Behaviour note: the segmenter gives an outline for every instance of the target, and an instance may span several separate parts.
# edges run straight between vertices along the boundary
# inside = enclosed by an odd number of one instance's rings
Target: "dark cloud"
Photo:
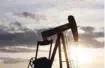
[[[104,32],[92,32],[90,33],[83,33],[79,35],[84,36],[86,37],[84,38],[103,38],[104,36]]]
[[[86,27],[81,27],[79,28],[85,31],[84,33],[80,33],[79,36],[80,40],[82,40],[81,44],[82,42],[86,44],[87,44],[87,47],[94,47],[98,48],[99,47],[104,47],[104,42],[103,41],[105,40],[102,40],[102,42],[96,40],[96,38],[104,38],[104,31],[95,32],[95,28],[93,27],[88,26]],[[89,43],[91,45],[89,46],[88,45]],[[103,29],[103,28],[102,27],[102,29]]]
[[[0,24],[0,34],[4,34],[12,32],[20,32],[18,31],[23,32],[31,31],[31,30],[24,26],[21,22],[16,21],[14,22],[2,24]],[[3,21],[2,23],[4,23]]]
[[[19,14],[22,15],[24,17],[36,18],[35,17],[35,15],[31,13],[25,12]]]
[[[19,33],[10,33],[0,34],[0,46],[8,46],[6,45],[12,46],[16,46],[20,45],[25,46],[33,46],[34,45],[35,46],[36,45],[38,40],[42,40],[41,36],[41,32],[45,30],[48,30],[46,29],[40,29],[30,30],[27,28],[22,28],[24,27],[20,28],[25,30],[22,30],[25,32]],[[84,30],[86,31],[83,33],[79,33],[79,39],[83,41],[83,42],[80,43],[90,44],[92,45],[88,47],[103,47],[104,45],[103,40],[101,41],[103,42],[101,42],[95,39],[98,38],[103,38],[104,36],[104,32],[100,31],[101,32],[95,32],[95,28],[93,27],[80,27]],[[16,52],[23,52],[25,51],[30,52],[34,50],[26,49],[17,49],[11,50],[5,49],[1,49],[1,51]],[[68,35],[66,36],[69,36],[70,40],[69,38],[69,41],[74,39],[71,39],[72,37],[71,31],[67,32],[69,33],[64,33]],[[51,37],[55,40],[56,36]],[[16,24],[20,27],[22,26],[20,24]]]
[[[16,30],[14,30],[14,33],[12,33],[8,31],[5,33],[0,33],[0,46],[5,45],[3,46],[7,45],[5,46],[9,45],[13,45],[11,46],[15,45],[18,46],[16,45],[26,44],[27,46],[30,45],[36,45],[36,43],[37,41],[42,39],[41,36],[41,32],[47,29],[39,29],[31,30],[27,28],[23,27],[22,28],[20,24],[18,24],[14,23],[20,27],[19,31],[24,31],[22,32],[16,32]]]
[[[95,27],[90,27],[92,26],[82,27],[84,26],[80,27],[80,29],[84,30],[86,32],[84,32],[86,36],[87,34],[87,39],[88,37],[97,38],[104,37],[104,35],[103,26],[102,29],[101,27],[102,31],[98,31],[98,32],[95,31]]]
[[[94,27],[88,26],[86,27],[80,27],[80,29],[81,29],[88,33],[92,32],[96,29]]]
[[[15,16],[27,18],[31,18],[37,21],[44,20],[46,20],[46,16],[43,14],[36,14],[38,13],[34,14],[36,13],[23,12],[21,13],[14,13]]]
[[[104,37],[104,32],[94,32],[94,36],[92,37],[99,38]]]
[[[93,47],[97,48],[104,47],[104,43],[102,42],[100,42],[94,39],[96,38],[92,35],[90,34],[88,34],[82,33],[84,34],[79,34],[80,42],[86,44],[84,46],[88,47],[91,47],[95,48]],[[81,40],[82,40],[82,41],[81,42]],[[91,46],[89,46],[89,45],[90,45]]]
[[[41,31],[46,30],[44,29],[36,30],[38,29],[34,30],[28,29],[28,28],[23,26],[21,23],[16,21],[16,22],[11,23],[10,22],[8,26],[2,25],[0,25],[1,26],[0,29],[0,43],[1,45],[0,46],[2,46],[2,44],[5,45],[13,45],[18,44],[16,45],[21,44],[36,44],[36,41],[40,39],[40,37],[39,36]]]
[[[36,44],[36,41],[40,38],[35,34],[37,33],[31,32],[25,32],[23,33],[13,33],[1,34],[0,37],[0,44],[6,44],[7,45],[12,44],[10,45],[15,44],[13,45],[18,44],[28,44],[26,45],[31,44]]]

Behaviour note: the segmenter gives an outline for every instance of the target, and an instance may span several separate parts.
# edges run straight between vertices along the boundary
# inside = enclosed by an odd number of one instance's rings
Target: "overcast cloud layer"
[[[1,0],[0,3],[0,32],[1,36],[4,36],[4,39],[3,37],[0,39],[4,40],[3,43],[6,40],[7,43],[11,41],[11,35],[16,36],[15,37],[15,39],[15,41],[12,42],[17,43],[16,41],[16,39],[17,40],[21,39],[22,42],[17,42],[19,43],[28,42],[30,37],[32,39],[30,40],[32,44],[38,39],[39,41],[40,36],[40,32],[49,28],[51,28],[64,24],[68,22],[67,19],[68,15],[72,15],[74,16],[78,26],[79,30],[79,38],[81,43],[92,45],[88,47],[103,47],[104,43],[104,39],[103,41],[104,35],[104,15],[104,0],[42,0],[26,0],[28,1],[22,0]],[[8,35],[10,35],[10,36],[5,35],[5,36],[1,34],[6,34],[8,33],[13,33]],[[18,35],[17,37],[17,33],[19,33],[19,37]],[[24,37],[23,39],[23,35],[25,35]],[[13,37],[12,40],[14,39]],[[25,39],[27,40],[22,40]],[[21,31],[21,35],[20,33]],[[18,39],[16,38],[18,37]],[[8,38],[5,38],[6,37]]]
[[[17,63],[29,61],[30,58],[34,56],[35,53],[37,40],[42,40],[41,37],[41,32],[50,28],[51,28],[64,24],[68,22],[67,19],[68,15],[72,15],[74,16],[78,26],[79,36],[79,43],[82,43],[84,47],[94,48],[88,52],[90,52],[89,55],[92,56],[96,60],[95,63],[92,63],[91,66],[93,65],[93,67],[91,68],[95,68],[99,66],[99,68],[104,65],[103,62],[104,48],[103,50],[104,44],[104,4],[104,0],[0,0],[0,64],[5,63],[3,64],[12,64]],[[73,40],[72,37],[71,31],[69,31],[65,33],[70,42]],[[45,53],[41,55],[47,55],[45,54],[49,52],[46,50],[46,46],[45,49],[43,46],[43,49],[39,51]],[[55,39],[55,35],[53,38]],[[86,66],[89,68],[88,66],[90,65]],[[98,49],[93,49],[96,48]],[[11,68],[11,65],[10,66],[10,68]]]
[[[5,1],[7,0],[2,0],[0,3],[1,3],[0,6],[2,10],[0,12],[0,16],[1,14],[0,19],[3,20],[7,20],[7,22],[16,21],[18,21],[22,23],[29,28],[38,28],[53,27],[67,22],[67,16],[70,15],[74,15],[76,19],[78,25],[84,25],[100,27],[103,26],[104,16],[103,17],[104,9],[104,3],[103,1],[105,0],[49,0],[51,1],[47,0],[26,0],[28,1],[22,0],[11,0]],[[48,26],[45,25],[48,24]],[[37,23],[36,21],[37,18]]]

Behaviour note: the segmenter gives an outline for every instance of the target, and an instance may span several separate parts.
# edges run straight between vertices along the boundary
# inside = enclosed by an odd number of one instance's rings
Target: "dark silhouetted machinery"
[[[37,44],[36,54],[35,57],[31,58],[29,64],[28,68],[30,66],[33,68],[51,68],[54,61],[55,55],[57,51],[57,47],[58,48],[59,54],[59,60],[60,68],[62,68],[62,59],[61,46],[61,42],[59,41],[62,41],[62,46],[64,51],[65,59],[67,67],[68,68],[70,68],[69,63],[69,61],[67,53],[67,47],[65,41],[63,32],[66,30],[71,29],[73,36],[75,42],[78,42],[78,32],[76,22],[73,16],[72,15],[68,16],[68,19],[69,23],[59,26],[49,30],[44,31],[41,33],[43,40],[44,41],[38,41]],[[39,45],[49,45],[47,44],[52,44],[50,46],[49,53],[49,57],[48,58],[44,57],[37,58]],[[51,36],[54,36],[52,35],[57,35],[57,37],[54,48],[52,51],[52,46],[53,40],[52,39],[50,40],[47,39]]]

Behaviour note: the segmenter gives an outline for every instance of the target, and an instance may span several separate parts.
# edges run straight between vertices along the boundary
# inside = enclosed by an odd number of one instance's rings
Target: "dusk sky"
[[[30,58],[34,56],[35,47],[29,46],[29,44],[27,44],[27,42],[33,45],[36,45],[36,43],[32,43],[37,41],[35,40],[40,40],[41,34],[40,36],[41,31],[58,26],[63,24],[68,23],[68,21],[67,19],[69,15],[73,15],[75,18],[78,28],[79,36],[79,40],[80,46],[84,47],[89,48],[94,48],[93,52],[91,49],[89,50],[92,51],[90,55],[95,54],[94,57],[96,56],[99,58],[97,62],[95,58],[95,60],[97,63],[93,63],[93,67],[91,65],[88,68],[97,68],[95,67],[96,64],[99,64],[99,67],[96,67],[99,68],[103,68],[104,66],[103,65],[104,41],[104,0],[0,0],[0,68],[7,68],[6,65],[10,67],[8,68],[12,68],[11,66],[12,64],[13,68],[17,68],[18,65],[22,65],[22,64],[26,67],[23,68],[26,68],[27,63],[22,63],[23,62],[27,62]],[[5,44],[5,46],[1,44],[3,43],[11,43],[11,39],[9,38],[12,38],[12,44],[13,44],[12,46],[8,46]],[[42,50],[43,51],[45,52],[46,55],[46,48],[43,47]],[[26,47],[21,44],[20,43],[25,43]],[[16,36],[18,34],[16,33],[20,33],[20,35],[18,36]],[[16,38],[12,37],[10,36],[15,36],[17,37]],[[25,54],[29,54],[28,55],[26,58]],[[70,31],[68,33],[67,31],[67,35],[69,35]],[[23,54],[25,55],[23,56],[19,56]],[[18,46],[17,43],[19,43],[20,44]],[[66,32],[64,33],[66,34]],[[24,34],[24,38],[23,36]],[[19,41],[17,40],[21,40]],[[82,68],[81,66],[80,68]],[[16,46],[15,44],[16,43]],[[97,55],[98,54],[100,55]],[[22,40],[22,42],[21,41]]]

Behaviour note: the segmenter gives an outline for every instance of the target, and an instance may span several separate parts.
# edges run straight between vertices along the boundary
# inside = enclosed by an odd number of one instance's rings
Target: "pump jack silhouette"
[[[65,58],[66,62],[67,68],[70,68],[69,63],[67,52],[66,46],[67,48],[65,41],[63,31],[70,29],[71,29],[73,36],[75,42],[78,42],[78,31],[75,19],[74,18],[71,14],[69,17],[68,15],[68,21],[69,23],[59,26],[49,30],[44,31],[41,33],[43,40],[44,41],[38,41],[37,44],[36,54],[35,57],[31,58],[29,63],[28,68],[29,68],[30,65],[32,68],[51,68],[54,61],[55,55],[58,47],[59,55],[59,62],[60,68],[62,68],[62,58],[61,49],[61,45],[60,41],[62,41],[62,44],[64,51]],[[45,57],[43,57],[37,58],[38,51],[39,45],[49,45],[47,44],[51,44],[49,52],[49,58],[48,59]],[[57,35],[56,43],[55,44],[54,48],[52,52],[52,56],[51,53],[52,46],[53,40],[51,39],[52,40],[48,40],[48,36],[49,37],[53,35]]]

